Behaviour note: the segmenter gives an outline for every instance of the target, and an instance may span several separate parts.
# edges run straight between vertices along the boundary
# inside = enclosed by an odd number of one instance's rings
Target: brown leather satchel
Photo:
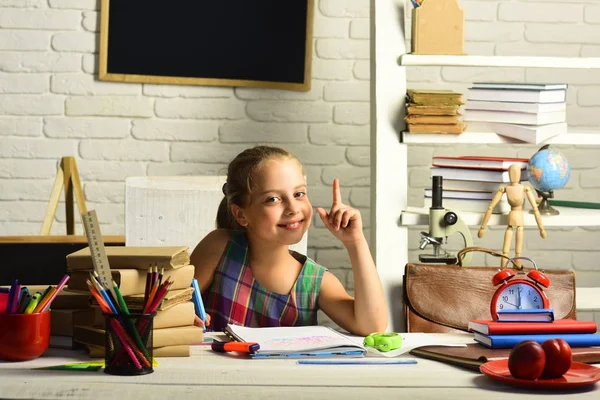
[[[405,332],[455,333],[468,330],[468,321],[476,319],[491,320],[490,303],[496,289],[492,284],[492,278],[499,269],[495,267],[461,266],[462,257],[468,252],[481,251],[498,257],[509,258],[492,250],[478,247],[466,247],[457,254],[457,265],[431,264],[416,264],[408,263],[405,268],[403,289],[405,326]],[[550,286],[544,289],[554,310],[555,319],[576,318],[575,289],[575,276],[573,271],[541,270],[550,280]],[[519,274],[528,269],[512,265],[512,269]]]

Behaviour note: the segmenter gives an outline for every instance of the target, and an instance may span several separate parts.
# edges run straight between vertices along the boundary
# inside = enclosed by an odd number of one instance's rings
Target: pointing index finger
[[[341,193],[339,185],[339,181],[336,177],[333,182],[333,204],[340,204],[341,202]]]

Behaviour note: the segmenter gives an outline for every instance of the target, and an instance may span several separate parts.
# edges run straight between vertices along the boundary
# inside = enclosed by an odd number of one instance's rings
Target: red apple
[[[533,340],[525,340],[514,346],[510,353],[508,361],[508,367],[510,372],[513,377],[520,379],[535,380],[539,378],[544,370],[546,362],[546,355],[541,345]]]
[[[559,338],[555,339],[550,339],[543,342],[542,347],[545,353],[546,359],[545,367],[542,374],[542,378],[556,378],[560,377],[570,369],[572,361],[572,352],[568,343],[562,339]]]

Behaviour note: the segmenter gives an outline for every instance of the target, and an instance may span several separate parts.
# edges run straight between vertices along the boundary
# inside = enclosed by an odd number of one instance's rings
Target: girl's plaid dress
[[[211,327],[217,331],[223,330],[229,324],[233,324],[252,327],[268,327],[317,325],[318,296],[323,275],[327,269],[307,257],[295,252],[291,253],[303,266],[300,273],[289,294],[284,295],[268,291],[254,279],[250,265],[248,244],[246,234],[242,231],[231,231],[231,237],[215,271],[212,283],[202,296],[207,313],[211,315]]]

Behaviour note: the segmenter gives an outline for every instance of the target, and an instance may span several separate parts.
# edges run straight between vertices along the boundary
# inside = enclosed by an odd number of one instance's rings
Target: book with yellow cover
[[[191,356],[191,349],[189,345],[175,345],[173,346],[167,346],[155,348],[152,349],[153,357],[157,358],[164,357],[187,357]],[[86,348],[91,359],[92,358],[105,358],[105,346],[85,345]]]
[[[100,312],[97,313],[94,308],[88,307],[89,308],[77,309],[51,309],[51,335],[58,336],[73,336],[73,326],[77,324],[91,324]]]
[[[460,107],[459,105],[420,105],[409,103],[407,105],[407,114],[424,115],[456,115]]]
[[[105,246],[105,250],[111,269],[137,269],[148,270],[150,265],[172,269],[180,268],[189,264],[190,258],[187,246]],[[91,256],[89,246],[77,251],[66,256],[68,271],[83,270],[89,270],[93,269],[93,262]]]
[[[175,327],[158,329],[153,329],[153,348],[168,346],[202,344],[204,335],[202,327],[190,326]],[[73,341],[86,345],[105,346],[105,330],[97,327],[89,326],[74,326],[73,331]]]
[[[427,90],[407,89],[407,96],[410,102],[411,103],[419,105],[460,105],[464,104],[464,101],[462,93],[458,93],[450,90]]]
[[[136,269],[111,269],[112,278],[118,286],[123,296],[135,294],[141,294],[145,293],[145,287],[147,271]],[[170,281],[174,281],[170,289],[182,289],[190,287],[194,274],[195,270],[194,266],[190,264],[164,273],[163,281],[169,278]],[[70,280],[68,282],[68,286],[70,290],[89,291],[86,281],[89,277],[89,270],[72,271]]]
[[[192,301],[193,290],[192,286],[187,288],[181,289],[169,290],[165,296],[157,309],[159,311],[168,309],[182,303]],[[123,297],[127,306],[132,309],[139,309],[143,308],[144,302],[144,294],[134,294]],[[99,307],[94,297],[91,297],[90,304],[95,307]]]
[[[153,323],[153,328],[158,329],[182,326],[189,326],[194,325],[195,315],[194,303],[190,301],[180,303],[168,309],[156,311]],[[97,312],[94,319],[90,322],[81,325],[91,325],[95,327],[99,327],[104,328],[105,324],[105,317],[101,312]],[[130,312],[139,311],[134,308],[130,308]],[[100,310],[100,307],[94,307],[94,309]]]
[[[466,128],[466,124],[462,123],[456,124],[408,124],[408,129],[409,133],[439,133],[458,134],[463,133]]]
[[[405,121],[409,124],[443,124],[441,125],[450,124],[458,124],[460,121],[461,114],[451,115],[422,115],[410,114],[405,117]]]

